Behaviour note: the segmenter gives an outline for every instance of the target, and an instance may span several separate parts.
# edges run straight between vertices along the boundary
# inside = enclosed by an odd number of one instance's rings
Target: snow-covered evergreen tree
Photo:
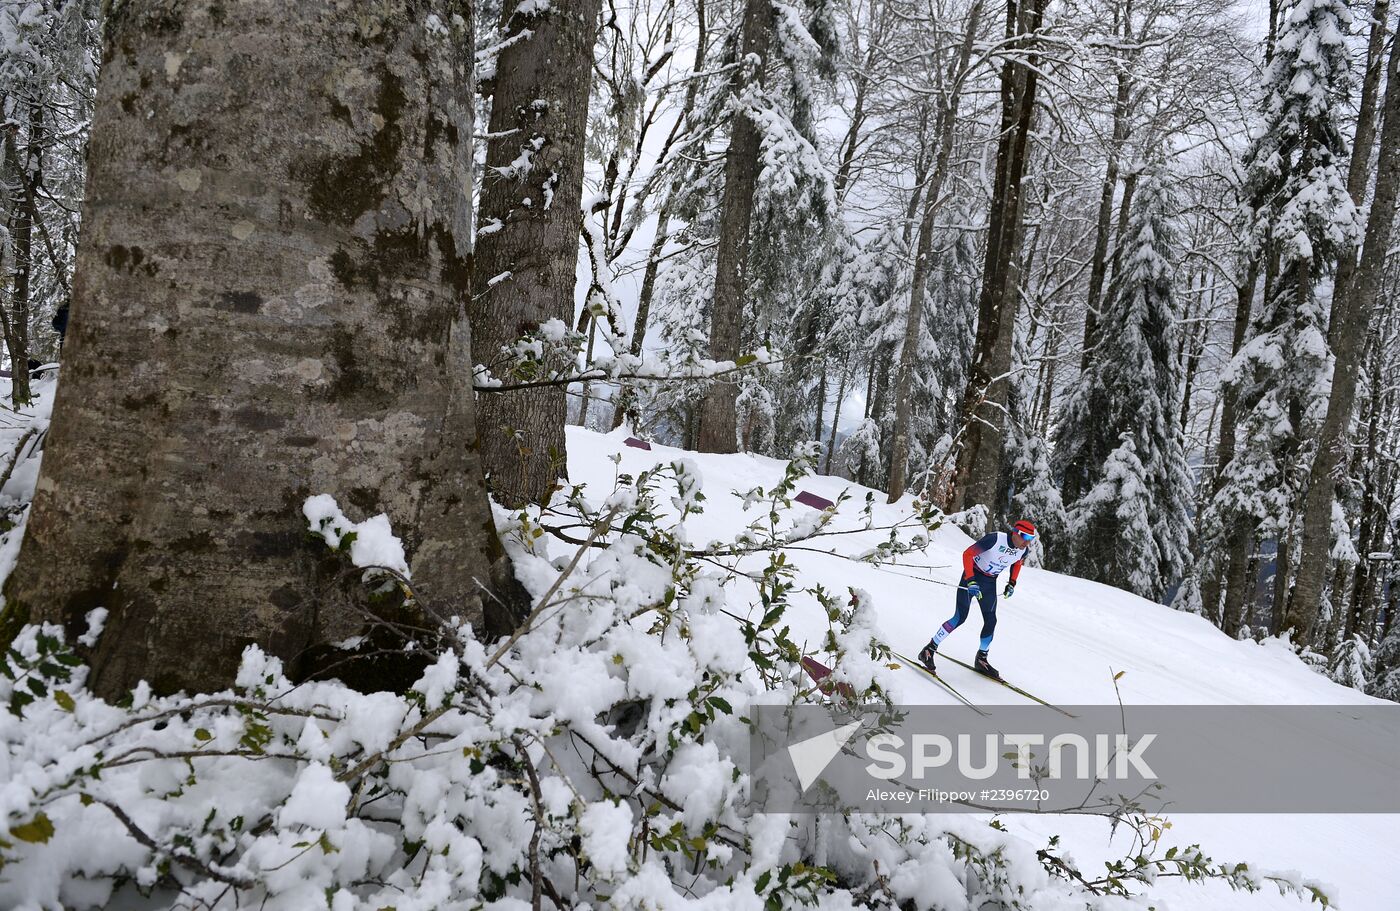
[[[741,287],[736,298],[730,281],[715,283],[715,294],[705,303],[712,355],[726,360],[759,346],[769,349],[785,370],[811,375],[811,359],[826,317],[819,306],[825,299],[821,282],[832,275],[821,267],[833,253],[831,242],[840,232],[830,230],[837,207],[830,168],[821,156],[815,118],[820,92],[840,51],[832,0],[773,1],[760,28],[761,41],[745,31],[753,5],[726,22],[711,42],[713,62],[705,67],[707,83],[688,125],[693,137],[666,166],[675,172],[679,218],[688,223],[695,244],[688,255],[709,259],[717,272],[732,260],[710,253],[716,244],[735,259]],[[738,419],[719,394],[712,392],[704,396],[714,444],[730,432],[716,425]],[[784,439],[805,439],[815,416],[813,397],[807,394],[801,424],[782,427]],[[751,186],[751,198],[715,206],[726,194],[726,181],[742,176]],[[748,225],[741,235],[726,236],[722,211],[730,204],[748,211],[739,219]],[[733,142],[744,135],[757,144],[752,160],[727,161]],[[809,392],[801,374],[790,384],[800,393]],[[766,50],[761,54],[744,54],[753,39]],[[718,337],[726,350],[737,339],[738,351],[713,349]],[[733,74],[759,67],[740,80]]]
[[[1375,696],[1400,703],[1400,623],[1393,623],[1372,656],[1373,674],[1370,693]]]
[[[1154,529],[1151,479],[1146,467],[1139,457],[1133,434],[1125,433],[1119,446],[1110,453],[1104,465],[1102,479],[1070,508],[1068,516],[1070,561],[1080,576],[1129,590],[1145,598],[1159,599],[1164,587],[1161,556]]]
[[[837,470],[842,476],[868,486],[879,486],[882,464],[879,427],[874,420],[868,418],[861,421],[852,433],[843,440],[837,455]]]
[[[1171,261],[1173,241],[1169,194],[1158,173],[1143,176],[1127,234],[1122,277],[1101,316],[1097,352],[1070,397],[1057,430],[1055,460],[1072,515],[1097,516],[1103,511],[1102,503],[1080,510],[1080,500],[1103,497],[1107,489],[1101,483],[1110,472],[1110,453],[1119,452],[1121,435],[1131,431],[1144,476],[1143,491],[1129,490],[1128,495],[1142,497],[1154,546],[1127,558],[1127,564],[1148,573],[1150,584],[1131,583],[1131,589],[1158,601],[1185,572],[1189,542],[1191,478],[1177,416],[1179,390],[1174,324],[1176,317]],[[1084,572],[1113,563],[1122,543],[1072,520],[1069,529],[1075,571]],[[1095,577],[1110,584],[1127,585],[1127,578]]]
[[[1176,610],[1200,615],[1204,613],[1199,574],[1194,571],[1190,571],[1183,577],[1179,587],[1169,603]]]
[[[1039,532],[1035,546],[1027,556],[1027,565],[1055,567],[1062,564],[1069,549],[1069,542],[1065,540],[1068,518],[1060,492],[1055,485],[1051,469],[1049,446],[1042,438],[1012,426],[1009,468],[1012,484],[1010,510],[1012,518],[1026,518],[1036,524]]]
[[[1342,0],[1295,0],[1284,13],[1282,30],[1265,81],[1260,127],[1244,159],[1251,243],[1263,262],[1277,256],[1277,268],[1270,295],[1252,322],[1247,340],[1224,373],[1223,381],[1233,387],[1240,411],[1237,452],[1223,454],[1222,485],[1202,516],[1203,553],[1215,553],[1226,534],[1239,534],[1242,527],[1256,538],[1281,540],[1287,549],[1311,462],[1309,442],[1325,408],[1330,356],[1326,339],[1327,309],[1314,290],[1321,275],[1332,268],[1340,251],[1351,248],[1359,229],[1357,211],[1347,191],[1345,177],[1350,145],[1342,128],[1351,74],[1345,35],[1352,15]],[[1227,603],[1243,604],[1249,592],[1228,593]]]
[[[1334,652],[1328,667],[1328,677],[1338,683],[1364,692],[1372,675],[1373,663],[1371,652],[1363,638],[1357,634],[1342,641]]]
[[[775,402],[771,392],[759,379],[751,378],[745,382],[736,402],[741,449],[748,452],[767,453],[772,451],[775,435]]]

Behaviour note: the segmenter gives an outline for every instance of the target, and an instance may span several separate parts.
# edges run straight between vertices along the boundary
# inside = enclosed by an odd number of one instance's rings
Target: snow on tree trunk
[[[1383,107],[1384,127],[1380,140],[1375,189],[1367,221],[1360,263],[1356,263],[1355,250],[1347,249],[1342,254],[1335,283],[1329,339],[1334,356],[1331,392],[1303,505],[1301,553],[1294,592],[1283,618],[1283,625],[1296,631],[1295,641],[1308,641],[1318,616],[1333,538],[1333,506],[1338,470],[1344,467],[1357,385],[1357,375],[1371,313],[1380,290],[1393,225],[1400,174],[1400,64],[1400,40],[1392,43],[1387,69],[1390,74]],[[1370,141],[1358,142],[1348,186],[1354,203],[1360,204],[1364,195]],[[1385,29],[1384,4],[1377,3],[1382,18],[1373,26],[1372,48],[1383,46]],[[1360,136],[1370,131],[1365,117],[1357,128]]]
[[[975,356],[963,399],[962,417],[965,427],[955,473],[953,510],[979,503],[987,505],[995,515],[1002,507],[999,485],[1001,477],[1004,411],[1009,387],[1006,375],[1011,367],[1012,339],[1020,295],[1014,281],[1021,219],[1021,183],[1025,171],[1038,76],[1033,56],[1030,62],[1007,59],[1001,75],[1001,127],[977,324]],[[1040,27],[1044,0],[1008,0],[1006,34],[1008,40],[1034,33]]]
[[[1095,243],[1091,260],[1086,302],[1081,363],[1081,369],[1087,371],[1090,367],[1098,337],[1099,309],[1107,271],[1109,239],[1114,197],[1117,190],[1122,155],[1132,128],[1129,113],[1133,83],[1132,69],[1135,52],[1129,49],[1122,60],[1116,60],[1116,85],[1110,139],[1095,228]],[[1125,48],[1131,48],[1134,41],[1132,33],[1132,4],[1130,0],[1124,6],[1114,6],[1115,38],[1121,40]],[[1121,38],[1116,31],[1120,24],[1122,31]]]
[[[710,315],[710,357],[717,361],[733,361],[739,356],[744,312],[744,270],[748,258],[750,226],[760,163],[761,130],[740,104],[733,112],[730,141],[725,157],[724,188],[717,250],[713,300]],[[749,85],[761,85],[774,11],[771,0],[746,0],[740,42],[740,66],[734,78],[733,93],[739,99]],[[730,453],[738,450],[736,401],[739,388],[733,381],[718,381],[707,392],[701,405],[698,447],[701,452]]]
[[[949,169],[964,78],[967,72],[982,10],[982,4],[979,0],[970,8],[946,96],[941,101],[937,120],[939,129],[936,159],[924,193],[924,208],[914,262],[909,304],[895,382],[896,399],[895,420],[892,437],[888,502],[893,503],[903,495],[906,484],[912,428],[913,372],[923,326],[923,313],[927,282],[933,265],[931,258],[935,216],[945,201],[942,188]]]
[[[24,151],[15,161],[14,176],[19,185],[18,204],[14,215],[12,236],[14,269],[12,278],[10,308],[6,337],[11,362],[13,407],[19,408],[30,404],[31,398],[29,369],[30,349],[31,290],[35,273],[34,236],[37,218],[36,185],[43,177],[43,108],[37,99],[30,102],[28,116],[28,130]],[[12,142],[9,150],[18,153]]]
[[[479,210],[471,316],[477,360],[488,365],[511,359],[500,350],[549,320],[572,321],[580,225],[585,133],[599,0],[565,3],[505,6],[502,34],[509,44],[498,55],[492,80],[490,130]],[[566,473],[565,446],[566,391],[561,387],[481,395],[478,401],[479,446],[493,495],[509,508],[546,500],[557,479]]]
[[[159,691],[228,686],[245,645],[255,644],[293,661],[318,642],[343,637],[364,623],[357,606],[326,599],[340,566],[308,532],[300,506],[310,494],[330,493],[363,517],[385,512],[409,549],[416,589],[438,613],[483,622],[482,594],[501,558],[476,451],[467,299],[471,186],[471,5],[447,0],[423,4],[248,1],[234,12],[215,0],[173,5],[134,1],[108,7],[104,56],[90,149],[90,178],[65,364],[23,551],[5,590],[4,640],[27,620],[62,621],[75,636],[92,608],[106,607],[111,620],[91,659],[96,690],[116,696],[145,678]]]

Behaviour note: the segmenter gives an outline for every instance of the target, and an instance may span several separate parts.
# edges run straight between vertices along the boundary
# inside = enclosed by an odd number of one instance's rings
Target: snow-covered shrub
[[[1015,432],[1016,443],[1011,458],[1010,472],[1014,487],[1011,499],[1010,520],[1029,519],[1037,525],[1038,535],[1027,555],[1026,562],[1029,566],[1060,566],[1064,561],[1055,562],[1055,556],[1068,551],[1068,542],[1064,540],[1068,519],[1063,501],[1050,469],[1049,446],[1042,438],[1031,434]]]
[[[867,594],[803,586],[781,545],[836,532],[841,505],[793,521],[789,507],[818,452],[802,446],[779,484],[739,494],[757,517],[730,540],[693,546],[685,524],[706,502],[696,467],[683,459],[619,480],[600,501],[578,486],[561,492],[549,508],[499,516],[507,546],[536,606],[510,639],[487,644],[457,618],[442,618],[441,640],[406,693],[360,693],[336,681],[292,681],[277,658],[248,646],[233,688],[219,693],[155,697],[144,683],[123,703],[105,703],[86,689],[87,670],[55,626],[26,626],[0,666],[0,827],[0,907],[22,909],[123,907],[357,911],[598,906],[621,908],[965,908],[1137,907],[1128,894],[1159,876],[1216,877],[1249,891],[1270,882],[1303,894],[1321,894],[1311,884],[1210,861],[1195,848],[1159,850],[1149,819],[1125,818],[1144,837],[1100,876],[1082,870],[1053,842],[1041,849],[988,820],[962,816],[761,814],[750,804],[747,705],[815,698],[792,680],[800,650],[788,635],[787,611],[804,598],[822,608],[829,622],[822,658],[861,701],[887,702],[888,659]],[[389,564],[398,551],[372,521],[352,530],[329,498],[315,497],[304,508],[309,530],[368,571],[372,585],[390,578],[414,599],[410,578]],[[938,515],[922,505],[863,559],[881,560],[923,547]],[[751,605],[727,603],[740,560],[757,596]],[[98,611],[83,642],[93,644],[104,618]],[[354,548],[363,528],[373,529],[374,547]],[[862,530],[874,530],[868,498]]]
[[[988,507],[983,504],[975,504],[967,509],[947,515],[948,520],[970,537],[979,538],[987,532],[990,514]]]

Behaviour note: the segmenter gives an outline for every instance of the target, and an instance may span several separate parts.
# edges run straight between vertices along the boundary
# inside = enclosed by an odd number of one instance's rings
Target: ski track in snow
[[[1280,643],[1234,642],[1205,620],[1104,585],[1039,569],[1025,568],[1013,599],[1000,598],[992,659],[1008,680],[1057,705],[1117,703],[1112,674],[1125,672],[1118,682],[1124,704],[1348,705],[1380,702],[1315,673]],[[1400,841],[1400,815],[1178,814],[1163,839],[1166,844],[1198,844],[1216,861],[1248,861],[1253,868],[1297,871],[1331,886],[1329,895],[1343,911],[1389,911],[1395,907],[1389,856]],[[894,650],[912,655],[952,613],[962,551],[972,540],[949,523],[936,532],[927,553],[900,558],[921,568],[877,567],[836,556],[791,550],[801,586],[819,583],[840,594],[849,586],[866,589],[873,596],[884,641]],[[601,434],[570,426],[567,439],[570,480],[586,484],[589,500],[599,501],[611,491],[615,472],[632,474],[683,457],[696,461],[704,481],[705,513],[687,522],[692,542],[726,539],[766,513],[760,506],[745,513],[732,492],[779,481],[786,462],[752,454],[704,455],[655,444],[650,452],[625,446],[626,431]],[[1002,817],[1012,829],[1039,845],[1056,832],[1086,872],[1129,850],[1128,832],[1112,837],[1102,818],[1012,814]],[[1306,908],[1302,901],[1267,890],[1254,894],[1233,892],[1221,882],[1200,885],[1162,879],[1152,894],[1175,908],[1221,911]],[[835,476],[803,478],[799,488],[833,500],[845,489],[853,493],[831,528],[858,527],[867,489]],[[951,664],[944,677],[974,703],[1015,704],[1026,701],[1010,690]],[[789,616],[795,642],[820,643],[827,621],[813,600],[795,597]],[[908,703],[953,703],[953,697],[915,671],[896,674],[895,696]],[[965,624],[943,642],[943,651],[970,663],[976,648],[981,614],[974,608]],[[854,555],[874,546],[888,533],[877,531],[801,542],[806,545]],[[910,497],[888,507],[883,493],[875,490],[875,525],[887,525],[910,512]],[[730,609],[740,613],[751,600],[752,586],[741,578],[731,589]],[[1327,769],[1318,769],[1319,787],[1327,787]],[[794,504],[794,517],[809,507]]]

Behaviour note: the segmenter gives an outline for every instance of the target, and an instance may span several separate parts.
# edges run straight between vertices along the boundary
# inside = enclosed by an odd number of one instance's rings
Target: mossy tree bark
[[[578,256],[585,138],[593,56],[601,0],[577,0],[528,14],[506,3],[502,31],[511,43],[500,52],[491,88],[492,106],[480,205],[474,293],[471,311],[478,360],[500,372],[504,362],[500,350],[552,318],[571,323]],[[566,391],[559,387],[483,395],[477,403],[481,450],[493,495],[508,507],[546,501],[558,478],[566,474]]]
[[[245,0],[234,13],[218,0],[135,0],[109,6],[66,356],[47,448],[18,567],[6,586],[6,628],[26,619],[62,622],[73,633],[93,607],[109,610],[107,630],[90,656],[96,691],[113,696],[145,678],[159,691],[228,686],[243,648],[254,643],[289,660],[361,626],[364,615],[327,595],[345,566],[308,534],[300,506],[309,494],[332,493],[353,518],[386,512],[409,552],[415,586],[438,613],[483,622],[482,587],[509,580],[487,501],[475,437],[467,299],[470,281],[472,7],[463,0]]]

